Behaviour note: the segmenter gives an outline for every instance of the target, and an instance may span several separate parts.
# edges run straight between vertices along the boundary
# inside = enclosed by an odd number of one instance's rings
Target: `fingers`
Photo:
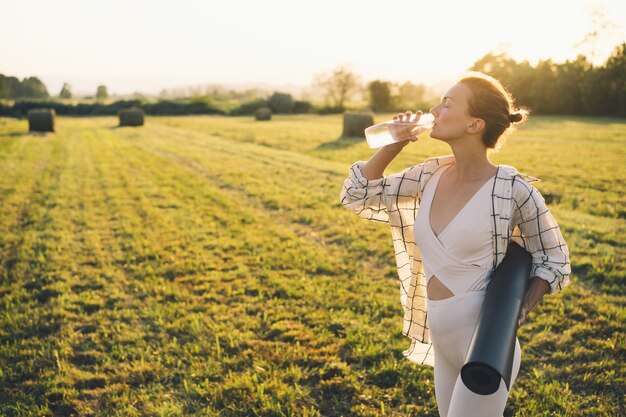
[[[415,117],[414,122],[418,122],[420,118],[423,113],[421,110],[417,110],[415,114]]]
[[[413,111],[408,110],[404,113],[398,113],[394,115],[392,120],[395,121],[401,122],[403,121],[407,122],[411,121],[411,116],[413,115]],[[415,111],[415,118],[413,121],[415,122],[419,120],[419,117],[424,113],[420,110]]]
[[[406,114],[400,113],[399,113],[392,117],[394,121],[402,122],[405,115]],[[408,111],[407,114],[409,113]]]
[[[522,325],[521,324],[525,322],[527,311],[526,307],[523,307],[521,311],[520,310],[520,315],[518,319],[518,327]]]

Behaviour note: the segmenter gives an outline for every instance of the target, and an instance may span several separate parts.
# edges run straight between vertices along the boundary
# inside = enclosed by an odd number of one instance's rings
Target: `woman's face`
[[[471,92],[468,87],[458,82],[444,94],[440,103],[429,110],[434,116],[434,125],[430,134],[432,138],[444,140],[453,139],[463,136],[466,132],[467,127],[471,124],[473,118],[469,114],[469,107],[468,102]]]

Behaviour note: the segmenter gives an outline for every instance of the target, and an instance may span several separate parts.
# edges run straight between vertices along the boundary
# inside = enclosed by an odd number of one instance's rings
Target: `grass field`
[[[415,365],[401,357],[409,342],[401,333],[402,315],[393,250],[388,226],[362,220],[339,204],[339,193],[352,161],[368,159],[373,153],[361,139],[340,139],[341,116],[275,116],[271,122],[258,123],[249,118],[203,117],[149,118],[143,128],[116,128],[115,118],[58,118],[56,134],[28,135],[25,120],[0,119],[0,416],[437,416],[432,369]],[[560,225],[571,252],[572,284],[556,297],[545,296],[521,328],[522,364],[504,416],[623,416],[626,388],[625,342],[626,196],[626,122],[613,119],[531,117],[491,159],[542,179],[538,185]],[[449,153],[447,146],[426,137],[406,148],[385,173],[393,173],[435,155]]]

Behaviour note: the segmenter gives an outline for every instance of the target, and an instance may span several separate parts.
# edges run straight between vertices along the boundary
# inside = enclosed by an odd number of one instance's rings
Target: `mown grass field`
[[[117,128],[115,118],[58,118],[56,134],[28,135],[25,120],[0,119],[0,416],[437,416],[432,369],[415,365],[401,357],[409,342],[401,333],[402,316],[394,257],[388,226],[362,220],[339,204],[339,193],[352,161],[368,159],[373,153],[362,140],[339,139],[342,116],[275,116],[271,122],[258,123],[249,118],[203,117],[149,118],[143,128]],[[491,159],[542,179],[537,185],[559,222],[571,252],[573,283],[555,297],[545,296],[521,328],[522,366],[505,411],[505,416],[623,416],[626,388],[625,344],[626,192],[626,124],[623,120],[531,117]],[[385,172],[392,173],[436,155],[448,153],[450,148],[425,136],[404,150]]]

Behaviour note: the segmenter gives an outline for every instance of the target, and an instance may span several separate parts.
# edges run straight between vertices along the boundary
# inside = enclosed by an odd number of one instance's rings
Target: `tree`
[[[514,69],[517,64],[513,59],[509,58],[507,54],[503,53],[495,54],[497,53],[488,53],[477,61],[473,65],[469,70],[482,72],[491,76],[499,80],[504,84],[506,84],[513,78]]]
[[[392,105],[391,100],[391,87],[390,82],[378,80],[374,80],[368,84],[370,106],[372,110],[376,112],[381,111],[387,111],[391,110]]]
[[[314,87],[319,88],[324,92],[326,101],[331,103],[335,107],[344,107],[346,101],[351,98],[353,94],[359,90],[360,86],[360,78],[344,65],[340,65],[330,73],[325,73],[316,75],[314,81]]]
[[[9,96],[9,83],[8,78],[10,77],[6,77],[4,74],[0,74],[0,98],[8,98]]]
[[[5,76],[0,73],[0,98],[6,98],[13,99],[18,97],[20,88],[20,82],[18,78],[11,76]]]
[[[529,92],[533,105],[533,109],[536,113],[551,114],[559,114],[559,95],[556,87],[556,83],[558,76],[558,64],[552,62],[552,59],[539,61],[534,71],[535,76],[534,81],[529,88]]]
[[[286,93],[274,92],[272,96],[268,100],[268,105],[273,113],[292,113],[294,105],[294,101],[291,95]]]
[[[97,88],[96,97],[96,99],[101,100],[99,99],[104,99],[108,98],[108,92],[107,87],[103,85],[99,85]]]
[[[556,105],[558,108],[558,113],[571,115],[578,114],[583,114],[584,110],[581,98],[581,86],[586,72],[591,68],[591,64],[589,63],[584,55],[579,55],[576,60],[566,62],[557,66],[557,75],[554,81],[554,87],[556,91],[557,98]]]
[[[593,67],[586,72],[581,87],[581,101],[586,113],[592,115],[601,115],[610,114],[612,109],[611,100],[606,98],[611,94],[610,85],[606,68],[601,68]]]
[[[41,80],[36,77],[29,77],[22,80],[22,81],[19,85],[16,97],[23,98],[48,98],[49,94],[45,85]]]
[[[615,48],[613,53],[607,60],[605,65],[609,81],[609,86],[612,98],[615,100],[615,112],[622,116],[626,116],[626,43],[623,43]]]
[[[72,98],[71,87],[71,85],[66,82],[67,83],[64,83],[62,88],[59,94],[59,98],[64,99],[68,99]]]
[[[534,86],[536,82],[537,71],[526,61],[519,63],[504,53],[492,53],[487,54],[475,62],[469,70],[482,72],[492,76],[500,81],[503,85],[517,100],[516,104],[527,106],[533,108],[536,101],[536,96],[534,93]]]

